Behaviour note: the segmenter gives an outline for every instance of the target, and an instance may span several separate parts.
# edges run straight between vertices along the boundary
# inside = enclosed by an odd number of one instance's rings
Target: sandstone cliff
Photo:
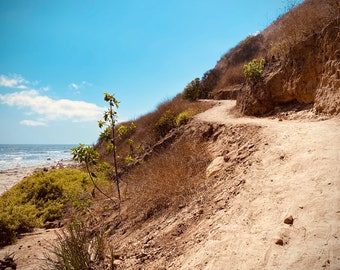
[[[263,115],[274,109],[275,106],[294,102],[302,104],[310,104],[314,103],[314,107],[317,112],[336,114],[340,114],[340,41],[339,26],[340,19],[337,17],[319,32],[311,35],[302,41],[291,47],[287,55],[283,59],[277,58],[266,59],[266,63],[264,73],[261,80],[254,84],[248,83],[244,85],[237,98],[237,104],[241,112],[247,115]]]

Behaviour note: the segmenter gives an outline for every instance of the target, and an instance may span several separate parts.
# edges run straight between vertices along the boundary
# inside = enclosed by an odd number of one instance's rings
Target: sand
[[[242,191],[237,197],[227,212],[221,212],[210,217],[209,221],[201,223],[197,229],[210,232],[205,240],[193,246],[189,252],[179,259],[174,269],[249,269],[340,269],[340,128],[340,118],[336,117],[323,121],[318,118],[310,119],[310,111],[300,115],[295,113],[296,120],[286,120],[280,117],[272,118],[234,117],[230,112],[235,103],[231,101],[222,101],[219,105],[199,116],[203,121],[227,124],[255,124],[263,127],[261,133],[260,150],[256,152],[254,158],[255,162],[246,178],[246,182]],[[290,217],[293,224],[286,224],[285,219]]]
[[[5,170],[1,170],[0,173],[0,195],[18,183],[24,178],[32,174],[33,172],[43,170],[49,170],[53,168],[61,168],[74,166],[76,163],[70,160],[63,160],[65,161],[57,162],[55,164],[40,166],[42,165],[28,167],[24,167]]]

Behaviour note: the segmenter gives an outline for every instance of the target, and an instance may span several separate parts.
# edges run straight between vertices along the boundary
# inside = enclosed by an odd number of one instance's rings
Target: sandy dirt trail
[[[245,176],[246,182],[242,191],[235,199],[229,210],[212,216],[208,221],[203,220],[198,229],[209,232],[208,237],[179,259],[177,263],[178,269],[295,269],[340,269],[340,118],[336,117],[323,121],[309,120],[283,120],[266,118],[234,117],[230,111],[235,106],[235,101],[220,101],[218,105],[197,116],[203,121],[227,124],[245,124],[262,126],[259,150],[254,154],[254,161],[249,173]],[[283,221],[291,215],[293,224],[287,224]]]
[[[251,157],[251,165],[239,178],[245,181],[240,192],[228,207],[201,220],[190,229],[193,234],[204,232],[205,237],[202,241],[189,244],[189,239],[183,239],[183,251],[180,256],[172,257],[166,269],[198,270],[203,269],[221,270],[279,269],[285,270],[290,269],[340,269],[340,117],[334,117],[324,121],[315,118],[307,119],[310,115],[298,115],[299,120],[285,120],[281,121],[277,118],[236,117],[231,113],[236,101],[218,101],[216,106],[205,112],[196,116],[198,121],[228,125],[237,125],[241,124],[261,126],[259,140],[256,146],[257,150]],[[19,269],[30,270],[37,269],[37,262],[42,259],[46,240],[52,241],[56,234],[52,231],[38,230],[32,235],[19,240],[17,244],[0,250],[0,257],[15,251]],[[220,197],[227,196],[217,189],[211,191]],[[293,224],[285,224],[284,220],[291,215]],[[140,269],[141,265],[128,269]],[[165,269],[157,267],[151,269]]]

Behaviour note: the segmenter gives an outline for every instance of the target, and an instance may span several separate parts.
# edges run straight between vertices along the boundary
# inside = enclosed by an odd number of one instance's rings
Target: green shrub
[[[176,125],[179,126],[187,123],[191,117],[195,115],[196,114],[194,110],[190,109],[187,110],[182,112],[176,117]]]
[[[131,137],[131,136],[135,131],[136,130],[136,126],[134,122],[132,122],[129,126],[121,124],[117,129],[117,132],[121,140],[127,137]]]
[[[0,247],[2,247],[8,244],[11,244],[15,242],[15,233],[12,228],[11,228],[9,223],[2,219],[2,217],[0,217]]]
[[[244,65],[243,69],[244,75],[247,80],[251,82],[255,82],[259,80],[263,74],[265,61],[264,58],[260,58],[258,59],[254,59],[247,64]]]
[[[156,136],[165,136],[170,130],[176,126],[176,115],[170,110],[168,110],[164,112],[164,113],[157,122],[156,121],[155,128]]]
[[[110,170],[111,168],[110,164],[106,162],[102,162],[97,166],[97,170],[100,172],[106,172]]]
[[[53,221],[61,217],[66,204],[77,205],[81,208],[82,203],[88,205],[91,198],[90,191],[92,187],[87,175],[84,171],[77,169],[62,169],[58,170],[53,170],[46,172],[37,172],[26,178],[6,192],[0,196],[0,234],[1,238],[0,245],[1,246],[11,243],[17,234],[30,231],[33,228],[39,226],[48,221]],[[104,173],[98,172],[99,176]],[[8,235],[8,237],[1,237],[4,235]]]
[[[182,95],[183,99],[185,99],[193,101],[199,99],[197,98],[201,98],[202,92],[202,87],[201,82],[199,78],[196,78],[190,82],[184,89]]]

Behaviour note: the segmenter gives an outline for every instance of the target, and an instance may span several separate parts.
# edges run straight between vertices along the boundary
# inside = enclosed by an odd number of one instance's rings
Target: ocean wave
[[[71,145],[0,145],[0,170],[6,170],[11,169],[28,167],[35,166],[46,166],[55,164],[59,161],[66,160],[71,160],[72,158],[70,149],[75,146]]]

